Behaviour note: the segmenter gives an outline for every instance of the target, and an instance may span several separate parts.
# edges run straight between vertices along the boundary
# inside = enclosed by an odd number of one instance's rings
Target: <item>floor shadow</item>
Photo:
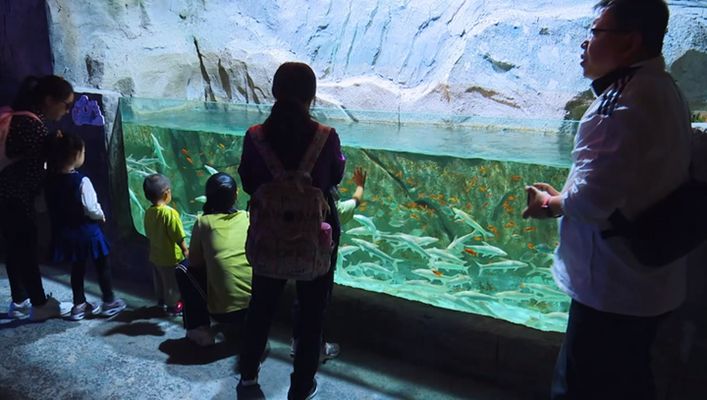
[[[237,343],[230,341],[224,341],[208,347],[200,347],[196,345],[187,338],[181,338],[179,339],[170,339],[166,340],[159,345],[159,350],[168,356],[166,363],[176,365],[200,365],[209,364],[224,359],[238,355],[241,347]]]
[[[237,386],[236,389],[237,400],[264,400],[266,399],[265,395],[261,389],[260,385],[256,385],[252,387],[241,387]]]
[[[163,336],[167,333],[157,324],[152,322],[134,322],[132,323],[122,324],[112,328],[102,334],[105,336],[110,336],[119,334],[129,336]]]
[[[122,312],[110,320],[115,322],[130,323],[138,320],[161,319],[172,319],[170,316],[169,318],[162,308],[155,306],[150,307],[143,307],[131,310],[126,310]]]

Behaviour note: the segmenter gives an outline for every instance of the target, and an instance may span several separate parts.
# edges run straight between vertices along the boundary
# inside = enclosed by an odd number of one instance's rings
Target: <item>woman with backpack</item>
[[[245,136],[239,172],[244,190],[251,195],[250,210],[251,220],[246,247],[246,253],[253,268],[252,295],[246,320],[244,343],[239,365],[241,376],[237,391],[259,391],[258,378],[259,365],[265,349],[271,321],[288,278],[296,280],[297,296],[301,309],[301,326],[288,395],[288,399],[311,399],[315,394],[318,386],[314,377],[318,368],[324,312],[333,275],[331,260],[335,258],[340,234],[340,227],[331,189],[342,181],[345,163],[336,131],[311,119],[309,110],[316,93],[316,76],[307,64],[289,62],[280,66],[274,76],[272,90],[276,101],[269,116],[264,123],[250,128]]]
[[[3,108],[0,112],[0,184],[0,226],[3,232],[6,251],[6,267],[11,289],[12,300],[7,314],[12,318],[27,318],[36,321],[67,315],[71,310],[71,303],[61,303],[50,296],[46,296],[43,288],[37,255],[38,235],[35,219],[34,203],[44,183],[47,154],[46,147],[50,135],[46,125],[46,121],[57,121],[70,111],[74,96],[72,85],[61,77],[50,75],[39,78],[29,77],[25,79],[11,109]]]

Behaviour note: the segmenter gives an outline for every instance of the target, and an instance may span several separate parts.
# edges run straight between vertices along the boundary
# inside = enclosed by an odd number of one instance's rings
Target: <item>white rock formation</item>
[[[119,1],[49,0],[51,37],[57,71],[78,86],[88,86],[141,97],[198,99],[253,103],[272,102],[270,87],[272,74],[282,61],[297,60],[311,64],[319,76],[318,104],[339,106],[349,110],[375,110],[524,118],[563,118],[567,101],[589,88],[579,66],[580,44],[593,17],[593,0],[494,0],[308,0],[125,0]],[[676,76],[697,109],[704,109],[707,99],[707,0],[671,1],[671,21],[664,51],[669,65],[676,64]]]

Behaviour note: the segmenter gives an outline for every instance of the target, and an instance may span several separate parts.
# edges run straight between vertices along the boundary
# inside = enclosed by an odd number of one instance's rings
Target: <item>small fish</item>
[[[468,246],[468,249],[471,249],[483,257],[505,257],[509,255],[503,250],[497,247],[491,245],[484,241],[482,245],[474,245]]]
[[[395,242],[398,250],[406,248],[414,252],[423,257],[427,258],[430,256],[426,251],[417,241],[413,240],[414,236],[400,233],[392,235],[388,234],[384,234],[380,237],[390,242]]]
[[[153,151],[159,162],[165,169],[169,168],[163,154],[164,149],[160,144],[158,140],[155,136],[155,135],[151,133],[151,138],[153,145]]]
[[[353,228],[346,231],[347,236],[348,235],[361,236],[373,236],[373,235],[366,227],[360,226],[359,227]]]
[[[558,289],[544,284],[530,283],[522,283],[521,286],[542,297],[544,301],[567,301],[568,295]]]
[[[189,154],[188,150],[186,148],[182,148],[181,151],[182,154],[186,156],[190,155]]]
[[[218,147],[223,150],[227,147],[222,143],[218,143]]]
[[[185,157],[186,161],[193,165],[193,160],[188,156]]]
[[[555,249],[545,244],[539,244],[535,246],[534,250],[538,251],[539,253],[546,254],[550,254],[550,255],[554,254]]]
[[[202,204],[206,203],[207,199],[206,196],[202,195],[195,198],[194,199],[195,202],[202,203]]]
[[[516,225],[516,223],[514,221],[510,221],[504,225],[505,228],[510,229],[514,228]]]
[[[434,275],[438,277],[444,276],[444,274],[440,271],[433,269],[431,270]]]
[[[515,175],[511,176],[511,181],[513,182],[517,182],[521,180],[523,178],[519,175]]]
[[[529,242],[528,244],[527,242],[527,248],[531,250],[534,250],[535,249],[535,245],[533,243]]]
[[[523,229],[524,232],[532,232],[537,230],[537,228],[533,226],[528,226]]]
[[[135,193],[132,189],[129,189],[129,196],[132,203],[136,205],[141,212],[144,212],[144,209],[140,202]]]
[[[465,248],[464,251],[472,256],[477,257],[479,254],[475,251],[474,250],[469,248]]]
[[[453,212],[456,218],[464,222],[473,228],[475,232],[485,237],[493,237],[494,235],[487,231],[468,214],[462,210],[452,207]]]
[[[513,291],[505,291],[496,293],[492,295],[498,299],[504,300],[525,301],[533,299],[535,297],[531,294],[522,292],[515,290]]]
[[[340,257],[344,257],[344,258],[355,252],[359,250],[359,247],[355,246],[345,245],[344,246],[340,246],[337,251],[337,255]]]
[[[219,173],[219,171],[212,167],[206,164],[204,164],[204,167],[209,174],[212,175]]]

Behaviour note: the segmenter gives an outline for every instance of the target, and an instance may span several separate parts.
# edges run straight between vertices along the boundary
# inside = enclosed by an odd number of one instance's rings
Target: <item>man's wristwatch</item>
[[[543,201],[541,208],[545,209],[546,215],[550,218],[557,218],[561,216],[561,214],[557,214],[557,215],[553,214],[552,210],[550,207],[550,201],[552,197],[551,195],[548,195]]]

